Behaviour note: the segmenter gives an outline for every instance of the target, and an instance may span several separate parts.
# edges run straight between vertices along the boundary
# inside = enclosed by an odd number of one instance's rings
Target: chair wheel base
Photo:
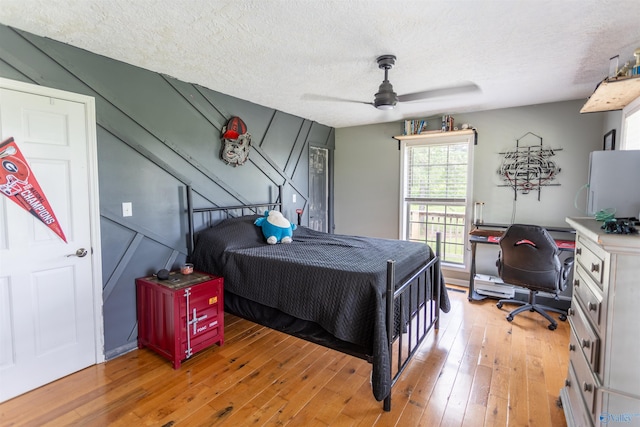
[[[530,292],[528,303],[514,299],[503,299],[496,302],[496,306],[499,310],[506,304],[516,304],[520,306],[508,313],[507,312],[506,320],[512,322],[516,315],[526,311],[539,313],[549,322],[548,329],[552,331],[557,329],[558,323],[546,311],[552,311],[558,313],[558,317],[562,322],[567,320],[567,313],[557,308],[550,307],[540,304],[536,304],[535,297],[535,292]]]

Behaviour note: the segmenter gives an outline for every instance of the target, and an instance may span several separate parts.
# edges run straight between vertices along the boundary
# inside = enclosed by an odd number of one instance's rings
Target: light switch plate
[[[123,202],[122,205],[122,216],[124,217],[128,217],[132,216],[132,202]]]

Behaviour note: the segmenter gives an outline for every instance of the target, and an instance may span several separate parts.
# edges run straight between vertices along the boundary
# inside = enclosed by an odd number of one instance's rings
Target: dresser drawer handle
[[[577,247],[575,251],[576,251],[576,255],[581,255],[582,252],[581,247]]]
[[[595,311],[597,310],[597,306],[598,306],[596,303],[590,302],[588,304],[588,309],[591,311]]]
[[[591,272],[599,272],[600,268],[599,264],[596,264],[592,263],[591,268]]]
[[[568,315],[570,316],[574,316],[575,314],[575,313],[574,309],[570,308],[569,308],[567,312]]]
[[[590,348],[590,341],[585,339],[583,339],[582,342],[582,347],[585,348]]]
[[[575,351],[576,349],[575,345],[571,344],[569,344],[569,351]]]
[[[578,287],[580,286],[580,282],[579,279],[574,279],[574,287]]]
[[[565,386],[567,387],[571,387],[571,381],[569,379],[565,379]]]
[[[586,392],[592,392],[593,388],[593,385],[586,382],[584,382],[583,385],[583,390]]]

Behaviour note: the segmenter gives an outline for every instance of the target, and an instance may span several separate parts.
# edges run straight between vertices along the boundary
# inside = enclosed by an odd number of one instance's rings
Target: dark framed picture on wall
[[[604,150],[615,150],[615,136],[616,132],[614,128],[604,135],[603,151]]]

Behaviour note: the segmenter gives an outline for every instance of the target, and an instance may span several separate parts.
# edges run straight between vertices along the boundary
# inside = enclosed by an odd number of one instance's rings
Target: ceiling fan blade
[[[324,95],[312,94],[303,94],[301,97],[302,100],[309,101],[314,101],[337,102],[342,102],[357,103],[369,105],[373,105],[373,102],[368,102],[356,100],[347,99],[336,97]]]
[[[470,82],[465,84],[435,89],[397,96],[400,102],[408,102],[441,97],[475,93],[476,92],[481,92],[480,86]]]

